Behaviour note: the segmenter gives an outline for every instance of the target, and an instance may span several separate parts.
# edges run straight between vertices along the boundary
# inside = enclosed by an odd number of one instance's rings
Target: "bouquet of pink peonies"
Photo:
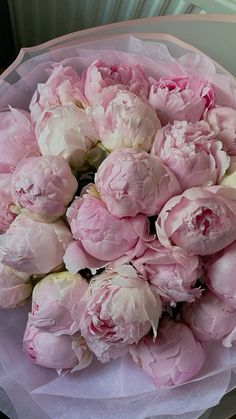
[[[73,419],[78,417],[78,405],[81,418],[100,417],[107,418],[114,417],[143,418],[156,414],[160,417],[197,418],[208,408],[217,404],[223,395],[236,385],[236,378],[232,371],[236,366],[236,284],[234,275],[236,250],[236,80],[199,52],[188,52],[174,58],[163,43],[150,42],[127,36],[110,39],[54,49],[24,62],[16,69],[21,78],[10,86],[3,79],[0,103],[0,293],[1,338],[0,359],[4,370],[0,384],[14,400],[17,391],[33,410],[38,403],[37,417],[63,418],[65,413]]]

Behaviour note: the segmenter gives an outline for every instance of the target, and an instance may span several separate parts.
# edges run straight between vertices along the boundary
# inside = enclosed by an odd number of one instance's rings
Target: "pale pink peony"
[[[22,208],[21,212],[37,220],[41,221],[52,222],[64,214],[69,203],[73,198],[78,186],[78,183],[71,170],[69,165],[63,157],[49,155],[47,156],[34,157],[22,160],[17,167],[12,176],[11,185],[12,194],[15,204]]]
[[[48,71],[50,71],[50,75],[46,83],[39,83],[30,103],[29,108],[31,112],[31,117],[34,122],[38,119],[41,113],[46,109],[52,108],[64,104],[69,103],[73,103],[78,106],[82,107],[88,103],[83,93],[83,88],[82,83],[78,74],[73,68],[69,66],[65,67],[61,64],[54,64],[52,69]]]
[[[85,368],[92,362],[92,355],[83,338],[77,332],[74,336],[64,335],[56,336],[55,334],[48,332],[42,331],[34,327],[27,324],[23,340],[23,349],[33,363],[37,364],[43,367],[55,369],[59,375],[77,371]]]
[[[229,305],[236,310],[236,283],[235,279],[236,265],[236,242],[234,242],[220,252],[206,265],[207,269],[207,283],[210,289]],[[236,318],[236,312],[235,315]]]
[[[220,107],[222,106],[211,109],[207,112],[206,117],[207,122],[209,123],[212,129],[216,134],[218,139],[223,143],[225,149],[229,155],[236,155],[236,110],[232,108],[226,107]]]
[[[186,382],[195,376],[200,370],[205,360],[205,353],[200,343],[194,337],[190,329],[182,323],[165,318],[161,321],[159,326],[156,341],[150,336],[146,336],[136,345],[132,345],[129,350],[133,359],[146,373],[152,377],[157,388],[159,389],[180,384]]]
[[[104,147],[110,151],[119,148],[123,148],[125,147],[141,149],[149,152],[157,130],[161,127],[160,122],[155,111],[147,102],[143,102],[140,98],[133,93],[125,90],[120,90],[115,86],[111,86],[104,90],[102,95],[100,104],[94,108],[89,112],[93,120],[99,137]]]
[[[29,281],[29,275],[21,272],[15,271],[12,269],[3,265],[0,262],[0,308],[15,308],[23,305],[31,294],[32,290],[32,285]]]
[[[170,247],[173,245],[184,248],[188,254],[199,255],[205,255],[212,254],[222,249],[231,243],[236,239],[236,212],[235,189],[219,186],[212,186],[207,188],[196,187],[186,190],[182,195],[171,198],[163,208],[156,223],[157,235],[161,243],[165,246]]]
[[[101,198],[106,204],[109,212],[113,215],[119,218],[130,216],[134,216],[140,213],[148,215],[156,215],[167,201],[173,196],[182,192],[181,188],[175,176],[156,158],[144,151],[128,148],[113,151],[103,162],[99,167],[95,176],[95,184],[101,196]]]
[[[0,112],[0,173],[6,173],[13,172],[18,164],[23,158],[40,155],[39,147],[38,146],[35,135],[34,128],[31,122],[29,113],[28,112],[10,108],[10,111]]]
[[[90,119],[86,112],[72,104],[67,104],[50,109],[43,112],[37,121],[35,130],[40,150],[43,156],[50,154],[64,157],[72,167],[78,168],[82,166],[86,157],[86,153],[97,143],[97,138]]]
[[[169,124],[157,132],[152,148],[152,154],[156,156],[175,174],[181,185],[183,190],[196,186],[209,186],[220,182],[223,176],[228,168],[230,163],[230,159],[226,152],[222,148],[222,142],[215,139],[215,135],[207,122],[201,121],[193,123],[185,121],[174,121],[173,125]]]
[[[162,310],[162,304],[159,296],[153,293],[144,278],[138,275],[134,268],[129,265],[123,265],[113,271],[108,271],[96,276],[91,282],[82,302],[75,314],[78,317],[81,333],[90,348],[101,362],[107,362],[111,359],[120,357],[126,353],[130,344],[137,342],[152,329],[155,336]]]
[[[197,256],[188,256],[185,251],[180,248],[169,249],[163,246],[156,240],[149,243],[148,246],[143,255],[132,262],[133,266],[144,276],[147,278],[153,291],[161,295],[165,300],[169,300],[173,304],[177,302],[187,301],[191,302],[200,297],[202,292],[200,288],[195,288],[196,281],[201,276],[202,272],[200,260]]]
[[[62,264],[65,249],[72,239],[71,233],[69,229],[63,221],[59,220],[54,223],[45,223],[33,220],[23,215],[18,215],[10,226],[5,234],[0,235],[0,262],[14,269],[31,274],[46,274],[53,270]]]
[[[80,274],[73,275],[65,271],[66,272],[52,273],[43,278],[34,288],[32,298],[32,310],[29,316],[29,324],[41,330],[54,333],[58,335],[65,334],[74,334],[77,330],[75,323],[71,316],[71,310],[77,305],[88,287],[86,280],[84,280]]]
[[[143,215],[138,215],[132,218],[128,218],[118,219],[109,213],[104,202],[92,195],[88,194],[80,198],[75,199],[71,206],[67,209],[67,218],[69,222],[74,239],[80,241],[86,252],[94,258],[103,261],[111,261],[119,258],[130,251],[135,252],[135,247],[140,252],[144,251],[146,241],[151,240],[148,231],[148,223],[147,218]]]
[[[112,85],[118,85],[120,89],[125,89],[143,98],[147,98],[149,93],[150,88],[149,81],[145,77],[143,69],[138,65],[130,66],[126,64],[106,64],[100,60],[96,60],[87,68],[85,76],[84,87],[84,93],[92,106],[99,104],[102,90]]]
[[[149,101],[156,110],[162,125],[166,125],[168,122],[172,123],[176,120],[192,122],[198,121],[202,118],[204,110],[210,108],[214,105],[215,95],[212,85],[208,82],[197,76],[165,76],[154,82],[151,87],[149,97]]]
[[[191,304],[185,304],[181,311],[181,319],[189,326],[196,338],[203,341],[216,341],[220,340],[233,330],[232,329],[236,326],[236,311],[225,302],[219,299],[216,295],[209,291],[206,291],[200,299]]]
[[[11,182],[12,174],[10,173],[0,173],[0,234],[5,233],[8,228],[13,221],[15,219],[16,215],[14,212],[13,203],[13,198],[11,192]]]

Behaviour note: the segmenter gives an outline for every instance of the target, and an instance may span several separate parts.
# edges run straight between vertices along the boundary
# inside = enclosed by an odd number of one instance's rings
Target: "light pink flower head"
[[[212,129],[216,134],[218,139],[222,142],[228,154],[233,156],[236,155],[236,110],[225,106],[223,107],[220,106],[209,110],[206,115],[206,120],[210,125]]]
[[[141,149],[149,152],[156,132],[161,126],[155,111],[147,102],[143,102],[139,97],[129,91],[117,89],[117,86],[110,86],[109,88],[105,89],[102,95],[100,105],[91,110],[91,114],[99,137],[104,147],[110,151],[119,148],[129,147]]]
[[[8,228],[15,218],[16,216],[12,205],[13,203],[13,198],[11,192],[11,182],[12,174],[10,173],[0,173],[0,234],[5,233]]]
[[[15,271],[12,269],[3,265],[0,262],[0,308],[15,308],[23,305],[31,294],[32,290],[32,286],[31,282],[28,282],[29,278],[29,275],[21,272]]]
[[[88,67],[85,74],[84,93],[92,106],[99,104],[101,94],[104,88],[106,88],[112,85],[119,85],[119,89],[126,89],[140,97],[147,98],[148,96],[150,87],[149,82],[145,77],[143,69],[138,65],[130,66],[126,64],[107,64],[98,59]]]
[[[204,110],[210,108],[214,105],[215,95],[212,85],[208,82],[197,76],[165,76],[160,78],[160,80],[153,83],[150,90],[149,101],[156,110],[162,125],[166,125],[168,122],[172,123],[176,120],[192,122],[199,121],[202,117]]]
[[[40,155],[39,147],[38,146],[35,135],[34,128],[31,122],[29,113],[25,111],[17,110],[10,107],[10,111],[0,112],[0,173],[6,173],[13,172],[18,163],[24,158],[27,157]]]
[[[171,198],[163,208],[156,223],[157,235],[161,243],[165,246],[170,247],[173,245],[184,248],[188,254],[199,255],[205,255],[212,254],[222,249],[231,243],[236,239],[236,212],[235,191],[233,188],[229,188],[218,186],[213,186],[206,188],[197,187],[186,190],[182,195]]]
[[[196,338],[203,341],[216,341],[220,340],[233,330],[232,329],[236,326],[236,311],[210,291],[206,291],[200,299],[191,304],[185,304],[181,310],[181,319],[189,326]]]
[[[19,271],[26,272],[30,274],[46,274],[53,270],[62,264],[65,249],[72,239],[71,233],[69,229],[63,221],[59,220],[54,223],[45,223],[33,220],[23,215],[18,215],[8,229],[6,233],[0,236],[0,260],[3,264]]]
[[[92,125],[89,117],[85,111],[77,107],[73,104],[67,104],[44,111],[41,115],[36,124],[36,135],[41,153],[45,155],[51,154],[63,157],[67,160],[72,167],[78,168],[82,166],[86,157],[86,153],[95,145],[97,141],[95,132]]]
[[[129,350],[133,359],[146,373],[152,377],[157,388],[159,389],[184,383],[194,377],[200,370],[205,360],[205,353],[200,343],[194,337],[190,329],[182,323],[164,318],[160,323],[156,340],[154,342],[152,336],[146,336],[136,345],[132,345]]]
[[[156,240],[149,243],[148,246],[143,255],[132,262],[137,271],[146,277],[150,284],[153,291],[157,293],[173,304],[177,302],[187,301],[191,302],[200,297],[202,292],[199,288],[195,288],[196,281],[201,275],[202,271],[200,262],[198,256],[188,256],[184,250],[180,248],[169,249],[163,246]]]
[[[23,340],[23,347],[24,351],[32,362],[43,367],[55,369],[59,375],[77,371],[85,368],[92,362],[92,355],[83,338],[77,333],[74,336],[64,335],[57,336],[53,333],[42,331],[34,327],[27,324]]]
[[[42,221],[50,222],[54,221],[65,213],[67,206],[72,199],[78,187],[78,183],[71,170],[69,165],[63,157],[49,155],[47,156],[34,157],[22,160],[17,167],[12,176],[11,185],[12,195],[15,203],[22,208],[22,212],[37,220]]]
[[[95,184],[101,196],[101,198],[106,204],[109,212],[113,215],[120,218],[129,216],[131,217],[141,213],[148,215],[156,215],[167,201],[173,196],[181,193],[181,188],[175,176],[155,157],[142,150],[137,150],[130,148],[114,150],[103,162],[99,167],[95,177]]]
[[[50,71],[50,75],[46,83],[39,83],[30,103],[29,108],[31,112],[31,117],[34,122],[38,119],[40,115],[44,110],[68,103],[73,103],[78,106],[82,107],[87,104],[87,100],[84,96],[82,83],[78,74],[73,68],[69,66],[65,67],[61,64],[54,64],[52,69]]]
[[[193,123],[185,121],[175,121],[172,126],[170,123],[157,132],[152,148],[152,154],[158,157],[176,176],[184,190],[196,186],[209,186],[220,182],[222,177],[225,173],[230,163],[230,158],[222,148],[222,143],[214,138],[215,135],[206,121],[201,121]]]
[[[92,195],[87,194],[80,198],[75,199],[71,206],[67,209],[67,216],[74,239],[81,242],[86,252],[95,258],[104,261],[111,261],[119,258],[129,251],[133,250],[136,246],[140,245],[144,252],[144,242],[151,239],[148,233],[148,225],[147,218],[143,215],[138,215],[132,218],[128,218],[118,219],[109,213],[104,202]]]
[[[83,279],[80,274],[73,275],[65,271],[66,272],[52,273],[43,278],[34,288],[32,298],[32,311],[29,316],[29,324],[41,330],[58,334],[56,335],[67,334],[74,334],[77,330],[75,323],[71,316],[71,311],[79,302],[88,287],[87,281]]]
[[[210,289],[229,305],[236,310],[236,283],[235,279],[236,265],[236,243],[235,241],[227,247],[222,251],[215,255],[211,261],[210,260],[206,266],[207,268],[207,283]]]
[[[107,362],[112,358],[120,357],[126,353],[129,345],[138,341],[152,329],[155,336],[162,310],[162,304],[159,296],[153,293],[145,279],[139,276],[135,270],[129,265],[123,265],[113,271],[108,271],[96,276],[90,284],[87,292],[84,297],[83,305],[78,308],[78,312],[74,314],[79,317],[81,332],[90,348],[101,362]]]

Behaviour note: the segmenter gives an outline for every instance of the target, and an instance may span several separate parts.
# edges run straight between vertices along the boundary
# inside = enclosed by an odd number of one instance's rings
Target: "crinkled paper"
[[[161,419],[196,419],[210,407],[215,406],[228,391],[236,387],[236,375],[232,370],[236,368],[236,348],[226,349],[219,343],[206,343],[207,360],[199,375],[192,381],[174,388],[157,391],[150,378],[127,356],[104,365],[95,361],[85,370],[59,378],[54,371],[31,364],[22,351],[22,337],[30,308],[30,304],[17,310],[0,310],[0,385],[7,393],[20,419],[92,419],[143,419],[154,415]],[[68,37],[63,49],[59,44],[47,50],[27,51],[20,64],[8,74],[5,80],[0,80],[0,109],[4,111],[9,105],[27,110],[32,95],[38,82],[45,82],[48,76],[47,71],[53,63],[60,62],[64,65],[72,65],[79,73],[96,59],[102,59],[109,63],[142,64],[147,75],[157,78],[164,75],[181,74],[196,74],[201,75],[211,81],[216,91],[216,104],[236,107],[236,83],[234,78],[204,55],[198,52],[185,50],[179,41],[167,36],[165,44],[155,41],[142,40],[142,36],[136,37],[125,35],[77,44],[74,34],[72,42]]]

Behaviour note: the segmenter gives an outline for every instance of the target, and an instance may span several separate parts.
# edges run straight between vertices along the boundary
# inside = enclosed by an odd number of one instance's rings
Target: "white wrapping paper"
[[[210,407],[215,406],[228,391],[236,386],[236,375],[232,370],[236,368],[236,348],[226,349],[219,344],[210,343],[206,344],[207,361],[197,377],[192,381],[174,388],[158,391],[150,379],[132,360],[129,355],[104,365],[95,361],[85,370],[59,378],[54,371],[31,364],[22,351],[22,338],[30,305],[16,310],[0,310],[0,360],[2,367],[0,371],[0,385],[5,389],[17,412],[19,419],[92,419],[142,419],[156,415],[160,419],[196,419]],[[53,63],[61,61],[66,65],[72,65],[79,73],[94,60],[99,58],[111,63],[121,62],[141,64],[149,76],[157,77],[168,74],[199,74],[213,82],[216,93],[216,100],[218,104],[236,107],[236,83],[234,78],[204,55],[197,52],[189,52],[171,38],[166,40],[169,49],[162,43],[135,38],[131,36],[119,36],[111,39],[92,41],[77,45],[73,37],[72,45],[67,37],[68,46],[63,48],[54,47],[46,51],[28,52],[21,63],[4,80],[0,80],[0,110],[5,109],[9,105],[26,109],[38,82],[44,82],[48,76],[46,71]]]

